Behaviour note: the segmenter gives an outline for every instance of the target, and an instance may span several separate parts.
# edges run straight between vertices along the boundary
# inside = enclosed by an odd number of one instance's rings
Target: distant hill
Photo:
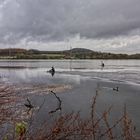
[[[89,49],[83,48],[72,48],[74,49],[64,51],[62,52],[66,52],[77,53],[92,53],[93,51]]]
[[[117,54],[101,52],[92,51],[92,50],[84,48],[74,48],[70,50],[58,51],[42,51],[34,49],[26,50],[27,49],[13,48],[10,48],[6,49],[0,49],[0,58],[4,58],[23,59],[72,59],[70,58],[75,59],[140,59],[140,54],[134,54],[130,55],[126,54]]]

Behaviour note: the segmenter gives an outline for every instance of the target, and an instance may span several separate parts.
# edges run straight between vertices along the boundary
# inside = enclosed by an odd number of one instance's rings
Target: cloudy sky
[[[77,47],[88,48],[97,51],[104,51],[128,53],[135,53],[140,52],[140,0],[0,0],[0,48],[12,47],[29,48],[45,50],[56,50],[69,49],[71,45],[73,48]]]

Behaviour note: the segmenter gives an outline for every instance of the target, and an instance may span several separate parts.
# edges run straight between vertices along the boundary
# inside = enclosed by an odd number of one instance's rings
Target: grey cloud
[[[134,35],[135,34],[139,34],[139,32],[134,32],[135,30],[139,30],[140,26],[140,17],[139,19],[140,7],[139,9],[140,1],[138,0],[123,0],[125,1],[119,0],[86,0],[0,0],[0,42],[5,43],[12,43],[12,44],[16,43],[22,39],[28,37],[28,40],[46,41],[55,40],[64,40],[65,38],[74,36],[79,33],[81,37],[90,38],[107,38],[124,35],[130,35],[132,31]]]

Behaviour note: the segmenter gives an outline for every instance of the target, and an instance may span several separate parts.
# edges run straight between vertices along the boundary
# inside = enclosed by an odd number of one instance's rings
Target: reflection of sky
[[[4,81],[8,80],[7,81],[15,83],[25,83],[44,84],[48,83],[50,84],[57,83],[80,84],[80,80],[85,77],[100,79],[102,80],[117,81],[125,82],[131,84],[140,84],[139,80],[140,76],[140,61],[138,60],[102,60],[104,62],[105,66],[102,70],[101,67],[101,60],[50,60],[38,60],[40,61],[34,60],[15,60],[13,61],[0,61],[0,66],[21,66],[26,68],[24,69],[10,69],[6,68],[0,69],[0,74]],[[56,71],[55,75],[53,77],[48,73],[46,72],[52,67],[50,66],[55,66]],[[70,65],[71,67],[73,69],[70,69]]]
[[[28,69],[22,69],[18,70],[14,69],[9,70],[5,69],[4,71],[4,69],[0,71],[1,75],[5,75],[6,76],[2,76],[3,81],[6,81],[12,83],[18,83],[16,84],[20,83],[22,84],[22,83],[39,84],[80,84],[80,76],[78,75],[74,75],[59,73],[56,72],[54,76],[52,77],[50,73],[48,73],[43,69],[30,69],[26,68]]]
[[[129,70],[113,70],[97,70],[99,71],[93,70],[89,71],[79,70],[76,69],[76,70],[67,71],[63,69],[64,70],[56,69],[56,70],[55,76],[54,74],[53,78],[51,74],[47,72],[47,70],[43,68],[33,69],[25,68],[27,69],[0,69],[1,80],[5,82],[16,83],[23,84],[21,83],[40,84],[80,84],[81,80],[85,79],[86,78],[93,78],[99,80],[112,81],[116,81],[133,85],[138,85],[140,84],[139,79],[140,75],[139,71]]]
[[[65,69],[69,70],[70,68],[70,67],[74,69],[87,69],[92,70],[97,69],[101,69],[101,61],[103,61],[105,65],[104,69],[111,69],[109,70],[116,69],[132,69],[139,70],[140,66],[140,60],[18,60],[6,61],[2,60],[1,62],[0,60],[0,66],[18,66],[27,67],[34,68],[32,67],[43,68],[48,68],[48,69],[52,67],[53,66],[58,69]]]

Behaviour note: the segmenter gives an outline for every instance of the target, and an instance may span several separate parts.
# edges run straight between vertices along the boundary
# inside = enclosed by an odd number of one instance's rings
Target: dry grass
[[[0,86],[0,125],[3,123],[8,121],[11,120],[13,112],[12,114],[12,111],[13,105],[15,102],[17,98],[15,95],[14,89],[12,87],[8,86]]]

